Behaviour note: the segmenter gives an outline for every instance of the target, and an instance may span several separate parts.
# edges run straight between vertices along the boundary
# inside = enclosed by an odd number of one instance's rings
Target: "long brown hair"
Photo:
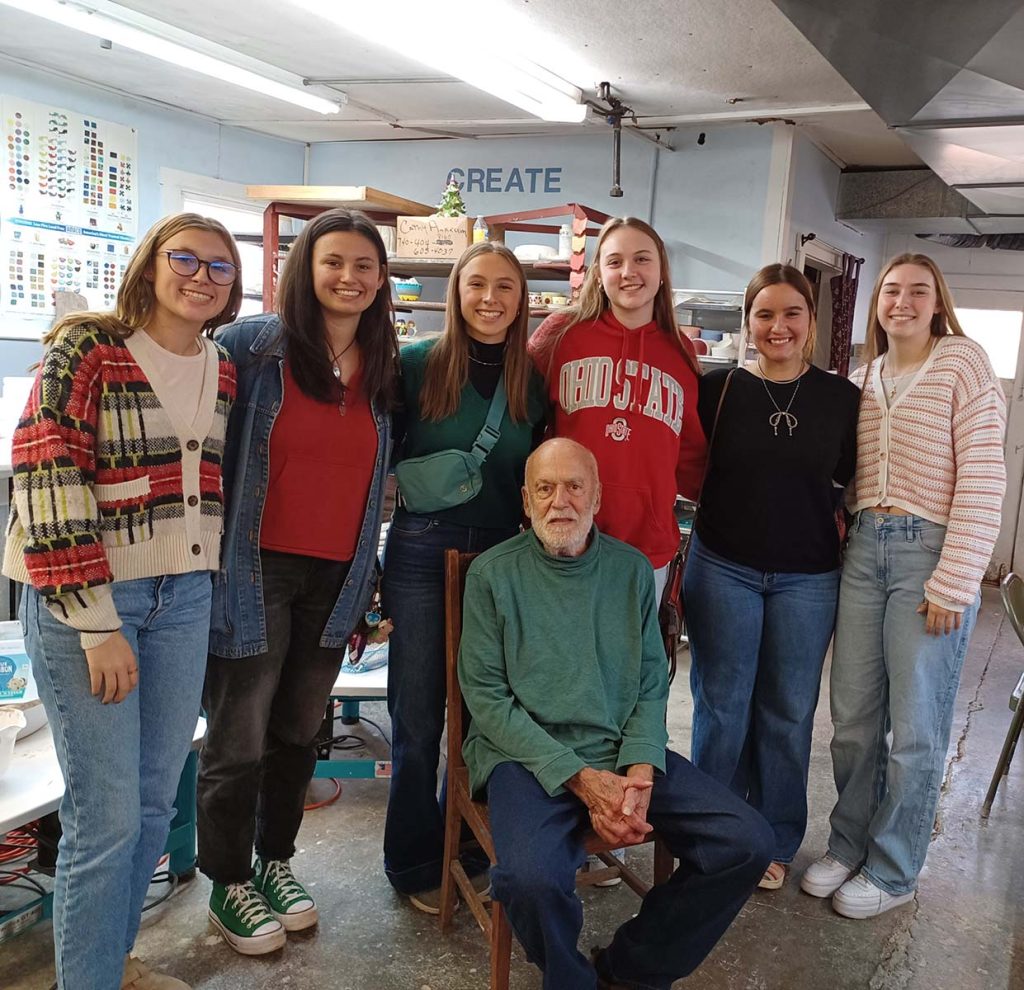
[[[749,330],[749,319],[754,300],[761,290],[773,285],[784,284],[793,287],[803,298],[808,308],[809,320],[809,331],[802,350],[803,359],[810,362],[814,353],[816,337],[816,306],[813,290],[807,277],[795,267],[788,264],[775,263],[763,267],[753,276],[745,291],[743,307],[743,316],[744,326]]]
[[[675,341],[686,362],[696,375],[701,375],[700,365],[691,351],[684,342],[675,317],[669,258],[664,242],[651,225],[639,218],[628,216],[610,219],[602,226],[597,239],[593,260],[586,272],[578,300],[565,314],[568,319],[543,342],[539,354],[539,366],[546,368],[546,377],[550,378],[553,360],[559,344],[566,333],[578,323],[597,320],[610,305],[602,285],[600,275],[600,260],[603,247],[608,237],[617,230],[627,227],[640,231],[653,241],[658,251],[661,283],[654,301],[653,319],[659,329]]]
[[[397,395],[398,343],[394,328],[386,249],[375,224],[362,212],[335,207],[322,213],[307,223],[291,247],[279,279],[275,308],[281,321],[290,368],[296,383],[304,394],[319,401],[338,401],[341,388],[333,373],[326,345],[326,329],[321,305],[315,294],[312,269],[313,248],[319,238],[334,232],[355,232],[370,241],[378,257],[382,282],[370,306],[360,316],[355,336],[362,356],[362,390],[371,402],[378,401],[388,409],[394,406]]]
[[[171,238],[186,230],[205,231],[221,237],[238,272],[223,310],[204,325],[203,330],[208,332],[235,319],[242,299],[241,263],[237,246],[231,234],[219,221],[193,213],[178,213],[165,217],[152,226],[139,243],[130,259],[118,291],[114,311],[86,311],[69,313],[55,324],[41,339],[47,348],[68,328],[86,325],[111,336],[126,338],[148,323],[156,300],[152,281],[147,276],[155,262],[158,249]]]
[[[447,290],[444,332],[428,356],[419,401],[421,413],[425,419],[436,422],[451,416],[457,411],[461,394],[468,378],[469,348],[469,335],[461,310],[459,283],[460,274],[472,260],[484,254],[494,254],[506,260],[516,273],[520,284],[520,296],[517,314],[508,330],[504,358],[504,372],[509,414],[513,422],[524,422],[527,417],[527,398],[532,365],[526,350],[529,313],[527,283],[522,267],[512,251],[501,243],[483,242],[467,248],[455,264],[450,275]]]
[[[966,336],[956,316],[953,298],[945,279],[934,260],[928,256],[920,253],[906,252],[891,259],[883,268],[876,281],[871,298],[863,357],[863,362],[867,364],[888,350],[888,339],[878,319],[877,312],[878,302],[886,276],[896,267],[904,265],[915,265],[928,269],[933,277],[940,308],[933,316],[930,325],[931,335],[937,337],[949,335]]]

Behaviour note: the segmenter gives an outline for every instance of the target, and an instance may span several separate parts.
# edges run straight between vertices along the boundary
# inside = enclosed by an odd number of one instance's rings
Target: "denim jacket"
[[[228,425],[223,474],[227,504],[220,570],[215,576],[211,622],[210,652],[224,658],[242,658],[265,652],[268,647],[261,572],[259,531],[270,473],[269,452],[271,430],[282,403],[285,348],[279,319],[270,313],[238,320],[217,335],[217,341],[231,353],[238,372],[238,392]],[[343,648],[366,607],[377,580],[377,553],[391,440],[391,416],[375,404],[373,412],[378,438],[374,472],[354,558],[340,594],[319,642],[325,648]]]

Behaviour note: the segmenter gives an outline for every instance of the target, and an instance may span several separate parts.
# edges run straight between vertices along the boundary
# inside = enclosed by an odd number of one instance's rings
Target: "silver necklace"
[[[471,354],[469,354],[469,360],[479,365],[490,367],[500,367],[503,365],[503,361],[495,362],[487,362],[475,357]]]
[[[769,416],[769,423],[773,430],[773,435],[778,436],[779,425],[783,423],[788,427],[788,434],[791,438],[799,420],[790,410],[797,393],[798,393],[804,370],[795,378],[780,382],[772,382],[776,384],[790,384],[796,381],[796,385],[785,409],[781,408],[776,401],[767,384],[767,379],[762,370],[758,358],[757,367],[761,374],[760,379],[765,391],[776,411]]]

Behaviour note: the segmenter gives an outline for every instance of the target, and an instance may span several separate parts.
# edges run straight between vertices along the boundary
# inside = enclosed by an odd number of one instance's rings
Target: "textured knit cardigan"
[[[225,349],[206,340],[206,364],[198,414],[193,424],[182,423],[159,402],[160,375],[130,337],[122,339],[85,326],[69,329],[48,349],[12,441],[13,497],[2,571],[11,578],[34,585],[56,618],[81,632],[83,648],[98,645],[121,626],[111,591],[111,582],[218,568],[223,518],[222,460],[227,420],[236,389],[235,369]]]
[[[974,601],[998,536],[1006,478],[1003,446],[1006,421],[1005,397],[984,350],[969,338],[951,335],[941,338],[908,387],[889,407],[884,401],[880,357],[850,376],[863,391],[858,427],[856,476],[846,499],[852,513],[876,505],[895,506],[948,528],[935,570],[924,586],[926,598],[941,606],[961,610]]]

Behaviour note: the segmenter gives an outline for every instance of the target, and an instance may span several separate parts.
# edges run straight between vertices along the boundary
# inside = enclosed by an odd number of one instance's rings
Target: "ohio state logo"
[[[606,426],[605,431],[605,436],[610,437],[615,441],[626,441],[629,439],[632,429],[627,425],[627,421],[621,417],[617,417]]]

